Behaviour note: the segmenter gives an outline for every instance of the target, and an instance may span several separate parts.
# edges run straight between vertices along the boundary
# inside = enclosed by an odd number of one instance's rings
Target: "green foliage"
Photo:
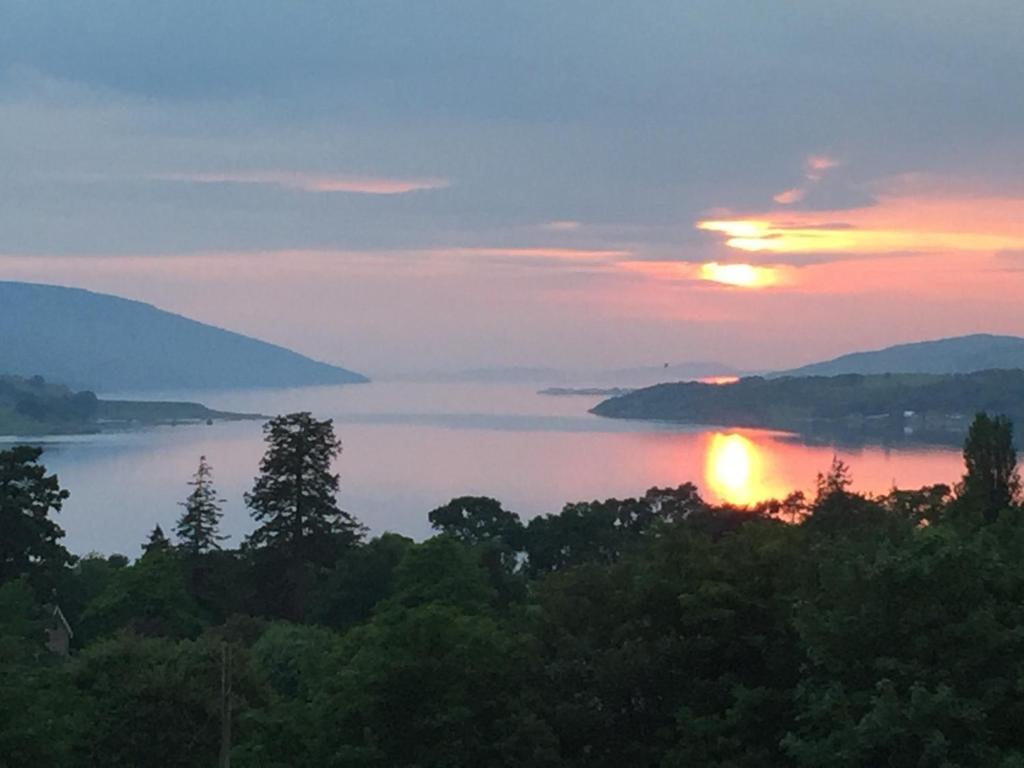
[[[245,545],[253,554],[258,570],[272,587],[262,595],[265,608],[271,613],[294,619],[302,619],[318,582],[337,561],[341,554],[361,542],[364,529],[352,516],[338,508],[336,500],[340,477],[332,472],[332,463],[342,450],[330,420],[315,420],[308,411],[276,417],[264,425],[267,447],[254,488],[244,497],[254,519],[259,525],[246,540]]]
[[[354,548],[343,553],[334,568],[320,584],[312,601],[311,619],[319,623],[340,629],[346,629],[369,618],[375,606],[394,592],[395,570],[413,544],[412,540],[396,534],[384,534],[369,541],[365,546]]]
[[[454,537],[468,544],[499,542],[513,550],[518,549],[522,538],[522,523],[517,515],[504,509],[499,501],[492,498],[464,496],[453,499],[445,505],[431,511],[428,516],[432,527],[436,530]]]
[[[461,497],[429,514],[442,533],[420,543],[389,533],[364,543],[333,504],[338,479],[328,469],[338,447],[329,424],[300,415],[282,420],[257,484],[265,529],[243,550],[188,551],[170,546],[158,528],[137,562],[88,555],[70,567],[53,528],[51,543],[14,562],[0,588],[0,766],[205,766],[217,763],[224,701],[232,705],[232,764],[244,768],[289,768],[294,765],[424,768],[521,765],[584,768],[707,766],[715,768],[1024,766],[1024,522],[1018,504],[1012,434],[1001,419],[979,419],[964,449],[968,474],[956,497],[946,485],[867,496],[852,492],[849,469],[839,461],[821,476],[813,500],[798,493],[748,509],[707,505],[692,485],[650,490],[641,497],[571,504],[524,527],[494,499]],[[11,464],[20,480],[6,498],[33,499],[44,520],[61,492],[28,452]],[[44,642],[54,616],[34,580],[48,572],[75,630],[76,651],[68,661],[49,652]],[[222,697],[221,673],[234,692]]]
[[[180,638],[195,637],[201,631],[202,625],[199,607],[188,591],[185,569],[180,559],[169,549],[153,549],[132,565],[114,572],[102,592],[93,599],[82,613],[79,631],[83,638],[90,640],[107,637],[123,629],[129,629],[142,636]]]
[[[526,529],[525,546],[531,570],[536,573],[554,571],[590,562],[609,564],[615,562],[632,547],[636,546],[647,531],[659,523],[703,516],[707,507],[689,482],[675,489],[651,489],[640,499],[611,499],[601,502],[586,502],[567,505],[559,515],[539,516],[530,521]]]
[[[76,745],[78,765],[132,768],[157,767],[205,768],[216,764],[220,741],[220,690],[222,655],[220,643],[205,640],[176,642],[164,639],[141,638],[128,632],[92,645],[73,661],[71,671],[73,683],[81,699],[84,734]],[[231,673],[236,698],[235,709],[244,713],[246,701],[259,693],[255,683],[251,681],[243,653],[233,655]]]
[[[218,495],[212,483],[212,469],[205,457],[201,455],[198,468],[189,484],[193,489],[186,501],[178,503],[185,508],[175,527],[180,549],[188,555],[197,556],[220,548],[220,542],[228,538],[218,533],[219,523],[222,516],[221,507],[224,501]]]
[[[171,544],[161,526],[157,523],[148,536],[147,540],[142,546],[144,556],[153,554],[166,553],[171,550]]]
[[[43,451],[37,447],[17,446],[11,449],[0,451],[0,584],[27,574],[43,599],[48,598],[60,571],[71,561],[71,557],[59,542],[65,533],[51,517],[51,513],[59,512],[69,493],[61,488],[56,476],[46,474],[46,468],[37,462]]]
[[[260,524],[247,540],[247,545],[254,549],[265,548],[279,551],[291,562],[332,566],[340,550],[359,541],[362,535],[362,528],[353,517],[336,506],[339,477],[331,471],[332,462],[341,452],[341,445],[335,436],[332,420],[318,421],[305,411],[278,417],[266,423],[264,430],[268,447],[260,465],[260,474],[246,500],[255,521]]]
[[[484,612],[496,599],[497,595],[490,583],[487,574],[473,550],[446,536],[439,536],[412,547],[407,551],[395,571],[392,597],[380,607],[382,611],[397,607],[410,608],[430,604],[444,604],[470,612]]]
[[[990,417],[984,413],[979,413],[972,424],[964,446],[964,458],[967,470],[958,493],[965,499],[970,507],[981,511],[986,522],[993,522],[1001,512],[1010,508],[1017,501],[1021,488],[1021,483],[1017,468],[1017,456],[1013,441],[1013,427],[1011,422],[1004,416]]]
[[[538,597],[542,611],[538,631],[545,659],[547,716],[560,738],[565,765],[591,766],[654,765],[665,759],[667,765],[778,765],[777,741],[784,735],[791,707],[789,691],[796,677],[798,659],[787,623],[788,607],[784,591],[793,585],[788,558],[800,531],[771,521],[752,521],[739,532],[716,539],[683,523],[666,530],[642,550],[609,568],[592,563],[546,577]]]
[[[44,646],[48,614],[37,601],[31,587],[25,579],[17,579],[0,586],[0,765],[4,768],[35,768],[46,765],[69,765],[72,746],[80,736],[75,714],[79,703],[63,668]]]
[[[1019,723],[1024,711],[1019,688],[1024,647],[1024,572],[1010,564],[1024,551],[1024,531],[1014,526],[971,533],[967,538],[949,526],[927,526],[905,542],[880,542],[874,550],[816,559],[813,585],[799,605],[795,623],[806,659],[797,694],[800,715],[793,733],[786,740],[787,749],[799,765],[822,765],[826,754],[832,766],[998,765],[1024,755]]]
[[[466,614],[454,605],[426,604],[381,613],[369,624],[350,633],[327,675],[313,715],[317,724],[316,757],[310,764],[345,766],[421,766],[425,768],[452,768],[477,766],[558,765],[557,744],[552,733],[535,714],[537,704],[530,692],[539,671],[530,638],[486,616]]]

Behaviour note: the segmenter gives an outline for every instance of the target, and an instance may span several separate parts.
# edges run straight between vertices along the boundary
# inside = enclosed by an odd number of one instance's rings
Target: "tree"
[[[69,493],[61,488],[56,475],[47,475],[45,467],[37,462],[43,451],[37,447],[17,446],[9,450],[0,451],[0,584],[20,575],[29,575],[39,593],[47,597],[56,576],[73,558],[59,542],[65,533],[50,516],[50,512],[59,512]]]
[[[466,544],[478,544],[498,540],[517,550],[522,539],[523,527],[518,515],[503,508],[498,500],[487,497],[464,496],[455,498],[446,504],[431,511],[428,516],[433,529],[453,536]]]
[[[127,632],[89,646],[71,664],[71,675],[82,700],[81,715],[87,721],[76,747],[78,765],[100,765],[110,768],[205,768],[216,764],[220,745],[221,665],[221,643],[203,640],[176,642],[161,638],[142,638]],[[242,703],[251,688],[240,652],[232,669],[232,686]]]
[[[274,418],[263,427],[268,448],[260,464],[261,473],[245,499],[253,517],[260,524],[244,543],[253,560],[255,581],[263,586],[255,596],[255,611],[297,620],[304,619],[309,598],[343,553],[350,551],[362,538],[363,528],[352,516],[338,508],[336,498],[340,478],[331,471],[332,461],[340,454],[341,446],[335,435],[332,420],[318,421],[305,411]]]
[[[362,538],[363,528],[352,516],[338,508],[336,501],[340,478],[331,472],[332,461],[341,453],[341,445],[334,433],[332,420],[318,421],[308,411],[275,417],[263,427],[268,448],[260,464],[260,472],[252,491],[244,496],[255,520],[261,524],[246,541],[251,548],[275,548],[292,561],[330,566],[334,564],[339,550],[357,543]]]
[[[309,720],[314,726],[303,746],[311,748],[300,764],[359,766],[418,766],[422,768],[467,768],[471,766],[559,766],[557,742],[546,723],[538,717],[537,682],[542,674],[531,637],[491,617],[462,611],[447,603],[425,603],[411,608],[397,607],[377,614],[372,621],[345,634],[341,649],[327,659],[325,672],[317,681],[317,694],[306,699],[312,703]]]
[[[1017,456],[1013,441],[1013,427],[1009,419],[1004,416],[991,417],[984,413],[978,413],[970,429],[964,445],[963,453],[967,471],[959,489],[959,496],[979,508],[987,522],[993,522],[1002,510],[1009,508],[1016,500],[1020,492],[1020,479],[1017,469]]]
[[[142,545],[143,553],[143,557],[160,552],[167,552],[170,548],[170,543],[160,525],[156,524],[150,533],[146,542]]]
[[[221,504],[225,501],[218,496],[212,482],[212,469],[205,457],[201,455],[198,468],[189,484],[193,489],[185,502],[178,502],[185,510],[176,524],[175,531],[182,550],[191,555],[198,555],[220,548],[219,542],[228,538],[218,534],[219,522],[222,516]]]
[[[825,474],[819,473],[817,479],[817,492],[816,503],[821,503],[830,497],[846,495],[852,483],[852,479],[848,465],[834,454],[829,471]]]
[[[0,714],[0,764],[5,768],[32,768],[45,765],[72,765],[70,748],[81,735],[78,725],[80,721],[75,692],[66,677],[64,660],[46,649],[46,632],[48,613],[43,608],[26,578],[18,578],[0,586]]]
[[[367,619],[377,604],[391,595],[394,589],[395,573],[397,567],[409,550],[415,546],[412,540],[395,533],[386,533],[362,546],[345,553],[322,582],[312,601],[311,617],[316,623],[340,629],[346,629]]]
[[[95,639],[109,636],[124,628],[142,636],[183,638],[196,636],[202,628],[201,610],[189,592],[184,563],[169,546],[163,549],[153,549],[131,566],[115,571],[101,592],[90,601],[82,612],[76,631],[77,638],[87,645]]]

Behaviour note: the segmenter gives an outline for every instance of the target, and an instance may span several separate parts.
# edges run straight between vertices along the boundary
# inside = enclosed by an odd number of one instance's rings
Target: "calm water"
[[[538,396],[530,385],[375,383],[359,386],[213,393],[165,392],[160,397],[198,400],[216,408],[272,414],[308,409],[321,417],[333,417],[345,448],[337,466],[342,482],[340,503],[376,532],[392,530],[420,538],[428,533],[427,511],[456,495],[493,495],[524,517],[559,510],[566,501],[636,495],[655,485],[670,486],[693,480],[709,498],[743,504],[813,486],[817,473],[828,468],[834,451],[851,466],[856,489],[877,491],[957,480],[962,468],[958,451],[949,448],[896,450],[874,447],[855,449],[802,445],[782,434],[753,430],[690,428],[600,419],[585,412],[601,398]],[[251,486],[263,448],[259,421],[202,426],[168,427],[138,432],[48,440],[44,460],[73,494],[60,517],[71,550],[136,554],[148,531],[158,522],[168,530],[180,511],[176,503],[187,495],[186,483],[203,453],[212,463],[218,488],[226,499],[223,527],[235,542],[251,529],[241,494]]]

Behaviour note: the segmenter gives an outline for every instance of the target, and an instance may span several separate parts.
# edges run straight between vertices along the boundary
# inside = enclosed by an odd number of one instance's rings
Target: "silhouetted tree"
[[[142,544],[143,553],[143,557],[159,552],[165,552],[170,549],[170,543],[161,527],[158,523],[153,528],[148,537],[146,543]]]
[[[352,516],[338,508],[336,501],[339,479],[331,470],[332,462],[342,450],[330,420],[318,421],[305,411],[274,418],[263,427],[268,448],[260,464],[261,474],[245,498],[254,519],[260,524],[244,543],[256,562],[255,583],[263,585],[256,595],[255,610],[298,620],[304,617],[310,597],[340,557],[361,540],[363,528]]]
[[[498,540],[513,548],[519,548],[522,539],[523,527],[518,515],[503,508],[498,500],[488,497],[463,496],[452,499],[445,505],[432,510],[428,516],[433,529],[453,536],[466,544],[478,544]]]
[[[50,512],[58,512],[70,493],[60,488],[56,475],[47,475],[45,467],[37,462],[43,451],[38,447],[18,446],[8,450],[0,451],[0,584],[20,575],[28,575],[40,593],[46,595],[55,576],[73,559],[59,541],[65,533],[50,516]]]
[[[340,550],[359,542],[364,529],[352,516],[338,508],[336,500],[340,477],[331,471],[332,461],[341,453],[341,445],[335,435],[332,420],[317,421],[307,411],[275,417],[263,427],[268,448],[260,464],[261,473],[252,490],[244,496],[254,519],[261,524],[246,540],[251,548],[274,548],[291,560],[333,566]]]
[[[219,522],[222,516],[221,504],[225,501],[218,496],[212,481],[212,469],[205,456],[201,456],[197,470],[189,484],[193,489],[186,501],[178,504],[186,509],[177,522],[175,530],[181,549],[191,555],[197,555],[221,548],[219,542],[228,538],[218,534]]]
[[[1017,469],[1017,456],[1013,441],[1013,425],[1005,416],[991,417],[984,413],[979,413],[972,424],[964,445],[963,453],[967,471],[959,489],[959,495],[980,509],[987,523],[994,521],[1001,511],[1011,506],[1016,500],[1020,491],[1020,479]]]
[[[819,473],[817,477],[817,494],[816,503],[820,503],[835,495],[845,495],[852,484],[852,479],[848,465],[834,454],[829,471],[825,473]]]

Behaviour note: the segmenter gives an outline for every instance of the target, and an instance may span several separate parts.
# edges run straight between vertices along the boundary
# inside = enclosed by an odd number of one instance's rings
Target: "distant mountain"
[[[306,357],[293,351],[161,310],[144,303],[78,289],[39,284],[0,282],[0,373],[44,377],[81,390],[112,391],[295,386],[366,382],[363,375]]]
[[[966,373],[994,369],[1024,369],[1024,338],[984,334],[966,336],[899,345],[878,350],[848,354],[828,361],[816,363],[790,370],[768,374],[773,377],[786,376],[829,376],[852,373],[868,374],[891,373],[932,373],[939,374]]]

